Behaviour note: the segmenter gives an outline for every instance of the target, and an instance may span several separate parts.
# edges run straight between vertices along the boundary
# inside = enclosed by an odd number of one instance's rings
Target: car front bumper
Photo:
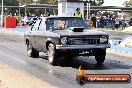
[[[56,45],[56,49],[96,49],[96,48],[98,49],[101,48],[99,49],[104,48],[110,48],[112,46],[109,44],[98,44],[94,45]]]

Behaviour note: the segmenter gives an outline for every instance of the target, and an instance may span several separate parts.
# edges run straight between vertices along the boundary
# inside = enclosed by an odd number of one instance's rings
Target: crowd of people
[[[98,28],[112,28],[114,30],[115,29],[119,29],[117,28],[122,27],[122,29],[125,29],[126,26],[128,26],[128,21],[126,20],[126,16],[125,15],[122,17],[112,15],[102,16],[97,15],[96,17],[94,14],[90,17],[92,18],[88,21],[88,25],[91,27]],[[82,17],[82,13],[80,12],[80,8],[77,8],[76,11],[75,11],[73,16],[78,17]]]
[[[128,26],[128,21],[127,21],[125,16],[121,17],[112,15],[102,16],[92,14],[90,20],[88,20],[88,23],[89,27],[100,28],[110,28],[114,30],[120,28],[118,27],[122,27],[122,29],[125,29],[126,26]],[[83,17],[81,12],[80,9],[81,8],[76,8],[76,10],[73,15],[73,16],[78,17]],[[40,17],[46,16],[50,16],[51,15],[48,11],[46,14],[41,14]],[[28,18],[26,18],[26,21],[28,21]],[[29,16],[27,17],[31,17],[33,16]]]
[[[128,22],[125,18],[125,16],[121,18],[121,17],[116,16],[112,15],[114,16],[107,15],[109,16],[98,16],[92,15],[91,19],[89,20],[93,22],[88,24],[91,25],[89,26],[96,28],[112,28],[114,30],[115,29],[119,29],[117,28],[122,27],[124,29],[128,24]]]

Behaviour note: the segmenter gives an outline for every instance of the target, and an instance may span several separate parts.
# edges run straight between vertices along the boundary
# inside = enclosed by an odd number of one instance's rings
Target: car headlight
[[[63,37],[62,36],[61,41],[62,44],[66,44],[67,42],[67,37]]]
[[[106,37],[101,37],[100,39],[100,43],[107,43],[108,42],[108,38]]]

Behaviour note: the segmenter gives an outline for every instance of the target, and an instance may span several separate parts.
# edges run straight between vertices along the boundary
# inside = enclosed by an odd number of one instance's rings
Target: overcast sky
[[[120,7],[124,6],[122,5],[124,2],[125,1],[129,1],[127,0],[104,0],[104,2],[103,6],[122,6]]]

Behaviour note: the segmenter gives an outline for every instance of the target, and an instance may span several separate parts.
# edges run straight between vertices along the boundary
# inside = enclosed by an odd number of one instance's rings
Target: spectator
[[[93,27],[96,28],[96,16],[94,15],[93,14],[91,19],[93,22]]]
[[[119,21],[118,16],[115,20],[115,28],[118,29],[119,27]]]
[[[93,21],[89,20],[88,23],[89,27],[92,28],[93,26]]]
[[[112,21],[112,30],[116,29],[115,28],[115,16],[113,14]]]
[[[108,15],[107,20],[107,28],[111,28],[112,22],[112,17],[111,19],[110,15]]]
[[[103,16],[101,16],[100,23],[100,27],[103,28],[104,27],[103,24],[104,26],[104,21]]]
[[[122,30],[125,29],[126,25],[125,20],[125,16],[123,16],[122,23]]]
[[[97,21],[97,26],[95,27],[100,28],[100,18],[98,16]]]
[[[80,8],[77,8],[73,15],[73,16],[78,17],[82,17],[82,13],[80,12]]]

